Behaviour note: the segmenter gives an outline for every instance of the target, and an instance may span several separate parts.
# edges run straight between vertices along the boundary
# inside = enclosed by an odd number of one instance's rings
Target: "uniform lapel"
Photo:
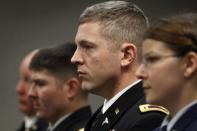
[[[98,108],[89,120],[85,127],[85,131],[91,131],[92,126],[95,121],[96,120],[99,113],[100,113],[103,106],[101,106],[100,108],[99,106],[99,110]],[[94,131],[96,131],[95,129]],[[95,122],[95,124],[96,124],[96,123]]]
[[[192,121],[196,120],[197,118],[197,104],[194,105],[187,110],[185,114],[184,113],[182,117],[181,115],[181,117],[176,123],[172,129],[174,131],[183,131],[188,125],[192,123]]]
[[[77,124],[77,122],[82,121],[84,121],[84,123],[89,119],[91,115],[91,111],[89,106],[87,107],[83,107],[85,108],[80,109],[72,114],[68,117],[63,120],[55,129],[54,131],[66,131],[71,130],[69,129],[73,127],[72,126]]]
[[[93,129],[93,131],[107,131],[115,125],[118,120],[122,117],[127,110],[138,102],[143,96],[143,89],[141,88],[142,86],[142,82],[140,82],[138,83],[132,87],[127,91],[111,106],[104,114],[99,120],[98,122]],[[102,110],[100,109],[99,109],[100,111]]]
[[[34,131],[45,131],[47,129],[48,125],[48,123],[40,120],[38,119],[36,123],[33,125],[32,126],[31,130]]]

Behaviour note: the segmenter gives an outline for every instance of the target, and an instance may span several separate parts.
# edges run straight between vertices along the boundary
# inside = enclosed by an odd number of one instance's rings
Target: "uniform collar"
[[[167,131],[170,131],[176,123],[187,110],[194,105],[197,104],[197,101],[195,101],[187,105],[183,108],[177,113],[176,114],[171,120],[169,116],[166,116],[166,117],[163,121],[161,125],[162,128],[163,126],[167,125]]]
[[[65,115],[55,122],[55,124],[53,126],[50,122],[49,125],[48,130],[51,131],[55,130],[56,126],[57,128],[59,124],[67,118],[68,118],[71,113]]]
[[[37,119],[36,117],[29,117],[25,116],[24,118],[25,124],[25,128],[29,128],[28,129],[32,127],[32,125],[34,125],[36,123]]]
[[[105,130],[107,131],[111,129],[121,117],[123,117],[126,112],[132,107],[132,109],[134,105],[134,110],[133,108],[132,113],[137,108],[138,108],[138,104],[137,103],[144,101],[144,96],[142,86],[142,82],[139,82],[134,85],[125,92],[111,105],[103,115],[101,115],[95,125],[93,125],[93,123],[95,120],[98,114],[98,113],[102,111],[102,106],[95,112],[86,126],[85,130],[90,131],[88,130],[101,131]],[[135,122],[135,118],[131,118],[130,122],[131,121]],[[135,107],[136,105],[137,107]]]
[[[109,100],[107,101],[105,98],[104,103],[102,109],[102,113],[104,114],[115,101],[123,94],[128,90],[141,81],[142,80],[138,80],[133,83],[129,85],[118,93],[113,97]]]

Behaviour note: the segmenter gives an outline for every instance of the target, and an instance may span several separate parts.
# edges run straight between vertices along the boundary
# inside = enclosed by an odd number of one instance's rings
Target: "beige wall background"
[[[45,0],[1,0],[0,3],[0,71],[0,131],[13,131],[17,128],[20,123],[22,119],[22,115],[18,110],[16,106],[16,98],[15,87],[17,83],[18,77],[18,70],[20,62],[25,55],[33,49],[51,45],[63,43],[65,41],[70,41],[74,40],[75,35],[77,28],[77,24],[78,18],[83,9],[88,6],[95,3],[103,1],[103,0]],[[197,11],[196,0],[132,0],[137,4],[143,9],[149,18],[153,21],[158,17],[176,12],[185,11]],[[103,102],[103,99],[97,96],[91,95],[89,101],[94,112]]]

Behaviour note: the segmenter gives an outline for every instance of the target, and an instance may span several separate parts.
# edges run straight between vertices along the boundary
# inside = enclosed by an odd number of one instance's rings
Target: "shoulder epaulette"
[[[169,115],[169,111],[165,108],[161,106],[148,104],[142,104],[144,105],[140,105],[139,108],[141,112],[146,112],[153,111],[157,111],[162,112],[168,115]]]
[[[84,131],[84,128],[81,128],[77,131]]]

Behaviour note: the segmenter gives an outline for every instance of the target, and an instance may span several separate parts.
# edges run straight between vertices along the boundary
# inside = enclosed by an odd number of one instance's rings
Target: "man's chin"
[[[34,109],[24,106],[19,106],[18,109],[23,113],[28,114],[34,111],[32,110]]]
[[[92,90],[92,86],[89,86],[91,85],[85,82],[83,82],[81,88],[83,89],[81,90],[87,91],[91,91]]]
[[[37,110],[36,116],[41,119],[45,120],[45,118],[43,114],[44,113],[42,113],[38,111]]]

